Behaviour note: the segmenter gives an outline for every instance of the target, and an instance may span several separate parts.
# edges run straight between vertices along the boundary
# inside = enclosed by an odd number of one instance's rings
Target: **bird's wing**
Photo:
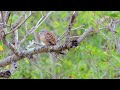
[[[40,35],[40,40],[43,45],[43,43],[47,45],[48,45],[48,42],[46,40],[45,35]]]
[[[46,40],[49,44],[50,45],[56,45],[56,38],[54,34],[50,32],[47,32],[45,36]]]

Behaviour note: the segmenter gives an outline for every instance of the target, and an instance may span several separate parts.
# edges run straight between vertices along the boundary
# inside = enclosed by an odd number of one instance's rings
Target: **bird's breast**
[[[44,35],[41,35],[40,38],[40,42],[41,40],[44,44],[48,45],[48,44]]]

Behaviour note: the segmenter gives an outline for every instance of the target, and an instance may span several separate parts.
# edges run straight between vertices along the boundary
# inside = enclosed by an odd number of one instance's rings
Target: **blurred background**
[[[119,46],[120,36],[120,25],[118,24],[115,29],[117,33],[114,33],[107,29],[102,28],[107,25],[110,23],[111,19],[118,20],[119,20],[120,16],[120,12],[118,11],[78,11],[78,16],[76,17],[76,21],[73,27],[72,28],[71,34],[72,36],[75,32],[77,30],[76,34],[79,36],[87,29],[91,26],[95,27],[95,30],[98,31],[98,27],[102,29],[99,32],[87,37],[84,41],[82,41],[78,47],[69,50],[66,55],[62,56],[60,56],[60,59],[64,61],[65,62],[63,62],[59,60],[56,62],[56,67],[49,53],[44,53],[36,55],[35,56],[35,60],[32,64],[27,57],[19,61],[17,70],[11,75],[10,79],[55,79],[53,78],[62,79],[101,79],[108,78],[110,79],[115,78],[119,78],[120,74],[120,70],[119,72],[120,66]],[[38,41],[37,36],[41,29],[46,29],[52,32],[58,37],[59,37],[64,33],[68,26],[70,21],[71,16],[73,12],[74,11],[55,11],[50,14],[47,18],[39,27],[34,33],[28,36],[26,40],[20,47],[24,48],[33,40]],[[18,31],[19,35],[19,40],[23,39],[27,31],[31,29],[37,22],[42,16],[46,15],[50,11],[36,11],[26,22],[26,23],[21,26]],[[5,58],[10,55],[10,51],[0,40],[0,60],[4,59]],[[11,25],[22,15],[22,11],[12,11],[11,14],[8,24]],[[96,21],[106,16],[107,16],[111,17],[99,26],[97,27]],[[10,42],[11,40],[11,35],[10,34],[7,38]],[[62,39],[60,44],[64,43],[64,39]],[[5,69],[9,68],[9,64],[8,66],[4,67]],[[27,17],[29,13],[30,12],[27,12]],[[80,27],[77,29],[74,28]],[[10,28],[7,29],[10,30]]]

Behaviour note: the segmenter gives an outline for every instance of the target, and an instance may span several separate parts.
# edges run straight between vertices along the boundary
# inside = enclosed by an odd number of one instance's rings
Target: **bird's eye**
[[[47,30],[41,30],[41,32],[45,32]]]

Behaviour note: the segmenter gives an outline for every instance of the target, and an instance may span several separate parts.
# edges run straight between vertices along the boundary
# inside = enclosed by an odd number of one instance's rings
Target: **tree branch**
[[[19,53],[16,47],[6,39],[6,35],[3,28],[3,25],[0,25],[1,31],[1,39],[4,45],[5,45],[10,49],[17,55],[19,55]]]
[[[39,19],[39,20],[35,26],[30,29],[24,37],[20,42],[20,44],[24,42],[28,36],[29,35],[31,34],[43,23],[52,12],[51,10],[48,14]]]
[[[13,32],[19,28],[28,20],[28,18],[30,18],[30,16],[32,16],[33,13],[35,12],[31,13],[22,23],[19,22],[21,21],[21,19],[20,20],[18,20],[18,22],[15,23],[12,27],[12,30],[10,32],[6,33],[7,36],[9,34]],[[23,17],[24,15],[21,18],[25,18]],[[20,23],[20,24],[19,23]]]
[[[93,27],[91,27],[87,30],[80,36],[78,37],[77,35],[77,39],[73,40],[70,41],[70,32],[75,21],[77,14],[78,13],[74,11],[72,16],[68,27],[66,31],[63,35],[65,35],[66,39],[66,41],[63,45],[57,46],[59,45],[51,46],[40,46],[32,48],[26,49],[28,50],[22,50],[20,53],[18,49],[17,51],[17,45],[16,47],[18,40],[18,30],[17,30],[24,22],[25,24],[25,21],[33,14],[31,13],[21,24],[21,21],[23,19],[19,19],[23,17],[20,17],[16,23],[12,26],[14,28],[11,31],[6,34],[6,33],[3,26],[1,26],[5,24],[0,24],[0,37],[5,45],[9,48],[15,53],[13,54],[12,55],[7,57],[2,60],[0,60],[0,67],[3,67],[7,65],[12,64],[12,62],[16,62],[32,55],[42,53],[49,53],[54,52],[59,54],[60,52],[65,50],[68,49],[77,47],[78,45],[79,44],[89,35],[93,32],[95,31]],[[44,16],[41,16],[43,17],[39,19],[35,26],[30,29],[32,30],[29,30],[25,36],[20,42],[20,44],[25,41],[27,36],[33,33],[46,19],[51,13],[52,11],[50,12]],[[11,32],[13,35],[13,41],[11,44],[10,42],[6,40],[6,35],[10,34]],[[4,76],[6,72],[0,72],[0,77],[3,77]],[[101,20],[97,25],[96,23],[96,26],[102,23],[105,20]],[[16,44],[13,43],[17,42],[16,43]],[[2,13],[2,11],[0,12]],[[0,15],[2,16],[2,14]],[[76,27],[75,29],[77,29]],[[59,39],[58,40],[59,42]]]
[[[69,42],[70,36],[70,32],[73,25],[75,21],[76,17],[78,13],[75,11],[74,11],[69,24],[68,28],[67,28],[65,36],[66,36],[66,42]]]
[[[1,11],[1,19],[4,26],[4,12],[6,11]]]
[[[12,30],[16,28],[17,29],[16,27],[22,22],[25,16],[26,12],[27,11],[23,11],[22,14],[23,15],[19,17],[17,21],[16,19],[16,21],[12,26]]]
[[[82,40],[83,42],[83,39],[87,36],[89,35],[87,34],[91,34],[89,33],[94,32],[94,28],[92,27],[91,27],[87,30],[79,37],[77,41],[78,41],[79,44]]]
[[[23,50],[20,54],[19,56],[13,55],[10,56],[2,60],[0,60],[0,67],[1,67],[11,64],[12,61],[16,62],[24,58],[30,56],[28,55],[32,55],[40,53],[54,52],[58,53],[63,50],[73,48],[71,47],[75,44],[74,43],[72,40],[68,45],[67,43],[58,47],[57,45],[53,46],[41,46],[34,48],[32,48],[28,50]],[[82,43],[80,42],[82,41],[86,38],[85,37],[89,35],[89,33],[95,31],[93,30],[95,29],[91,28],[87,30],[78,38],[77,42],[78,40],[78,43]]]
[[[5,21],[7,25],[11,12],[10,11],[6,11],[5,16]]]

